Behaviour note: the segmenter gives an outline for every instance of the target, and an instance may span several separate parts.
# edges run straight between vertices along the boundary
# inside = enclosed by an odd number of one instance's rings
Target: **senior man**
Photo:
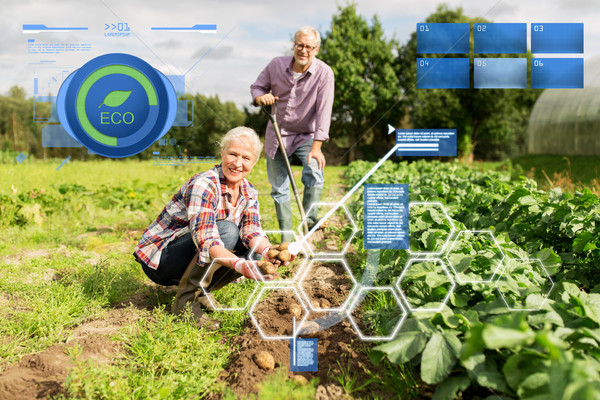
[[[251,86],[251,94],[255,105],[268,106],[278,102],[277,118],[287,156],[295,154],[303,164],[302,181],[304,185],[303,204],[305,211],[311,211],[307,216],[308,227],[312,228],[317,222],[317,206],[310,208],[312,204],[320,201],[324,181],[323,172],[326,161],[321,149],[322,143],[329,139],[329,131],[334,95],[334,75],[332,69],[325,63],[315,58],[319,51],[320,43],[320,33],[312,27],[307,26],[299,29],[294,35],[293,56],[283,56],[274,58],[266,67]],[[272,125],[269,121],[266,131],[265,145],[268,177],[272,188],[271,195],[275,203],[278,222],[282,231],[289,231],[293,230],[290,198],[289,179],[282,154]],[[291,235],[283,233],[282,241],[293,241]]]

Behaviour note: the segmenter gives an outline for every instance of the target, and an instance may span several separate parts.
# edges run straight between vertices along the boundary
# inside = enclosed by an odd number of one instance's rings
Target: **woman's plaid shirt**
[[[133,253],[150,268],[157,269],[160,259],[162,250],[172,241],[190,232],[199,252],[199,264],[210,264],[209,250],[212,246],[219,245],[224,246],[219,235],[216,222],[222,220],[229,220],[240,227],[240,236],[245,246],[249,248],[249,241],[256,236],[266,236],[262,230],[260,223],[258,196],[257,190],[245,179],[240,183],[240,195],[236,207],[230,203],[231,195],[227,189],[226,182],[222,172],[221,165],[217,165],[209,171],[197,174],[190,178],[179,190],[165,207],[155,221],[147,228]]]

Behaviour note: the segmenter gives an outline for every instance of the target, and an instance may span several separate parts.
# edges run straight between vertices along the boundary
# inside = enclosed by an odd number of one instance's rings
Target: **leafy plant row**
[[[548,295],[531,283],[536,276],[527,270],[508,276],[510,283],[501,287],[514,288],[526,307],[538,311],[516,311],[508,308],[497,287],[499,280],[508,277],[497,274],[492,282],[458,283],[444,307],[439,300],[448,290],[447,280],[435,278],[425,262],[411,269],[411,293],[425,309],[440,309],[440,312],[418,311],[410,313],[395,339],[374,348],[371,357],[375,363],[385,358],[396,364],[412,363],[419,367],[422,381],[438,385],[433,399],[471,398],[576,399],[597,399],[600,392],[600,280],[598,268],[600,257],[600,206],[597,197],[586,190],[572,194],[555,189],[548,192],[537,190],[535,182],[522,177],[512,181],[508,172],[474,170],[456,163],[418,161],[411,163],[384,163],[367,182],[372,183],[409,183],[410,202],[441,202],[457,230],[490,230],[507,258],[515,260],[539,259],[556,284]],[[409,233],[412,246],[421,246],[423,251],[429,251],[448,239],[450,220],[431,209],[418,211],[410,215]],[[393,285],[411,258],[407,251],[381,250],[377,285]],[[359,181],[374,165],[360,161],[351,164],[346,174],[350,186]],[[353,205],[357,223],[362,227],[362,198]],[[433,233],[419,224],[434,226]],[[468,256],[459,252],[454,259]],[[395,321],[390,318],[389,331]],[[459,272],[453,271],[455,282]],[[358,235],[358,245],[364,239]],[[486,264],[474,258],[481,266]]]

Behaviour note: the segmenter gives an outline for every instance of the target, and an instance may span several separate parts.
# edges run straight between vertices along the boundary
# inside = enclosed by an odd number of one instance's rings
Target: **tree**
[[[330,31],[324,35],[318,57],[331,67],[335,75],[335,94],[332,119],[331,136],[336,142],[336,146],[348,148],[347,161],[356,159],[358,146],[368,138],[387,141],[387,123],[393,124],[399,119],[402,113],[399,103],[402,93],[393,67],[394,61],[393,49],[396,45],[395,40],[385,40],[379,19],[375,15],[370,26],[365,19],[357,14],[355,4],[350,4],[345,7],[338,7],[338,14],[333,16]],[[345,140],[346,146],[340,146]]]
[[[200,94],[193,95],[185,94],[182,99],[193,101],[193,121],[191,125],[186,127],[173,127],[163,138],[168,144],[171,139],[175,139],[175,146],[154,144],[146,151],[142,153],[144,158],[150,156],[154,150],[166,155],[209,156],[219,155],[219,141],[230,129],[244,124],[246,116],[243,111],[239,110],[232,101],[221,102],[218,96],[207,97]]]
[[[471,161],[474,157],[486,159],[499,159],[522,152],[524,148],[529,113],[541,91],[532,89],[416,89],[416,32],[413,32],[409,41],[398,50],[397,64],[398,68],[398,77],[404,90],[412,124],[416,128],[432,129],[441,128],[457,128],[459,153]],[[480,18],[471,18],[464,15],[462,8],[450,9],[445,5],[439,5],[436,12],[427,17],[426,23],[475,23],[490,22]],[[418,57],[441,57],[441,55],[419,54]],[[450,54],[444,57],[466,57],[462,54],[458,55]],[[473,86],[473,66],[471,62],[471,86]],[[531,53],[527,53],[529,69]],[[480,59],[489,55],[474,55]],[[516,54],[509,57],[518,57]]]

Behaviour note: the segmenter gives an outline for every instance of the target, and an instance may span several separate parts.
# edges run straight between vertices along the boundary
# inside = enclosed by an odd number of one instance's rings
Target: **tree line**
[[[332,67],[336,80],[334,105],[329,143],[324,148],[333,163],[345,163],[358,159],[375,160],[390,149],[396,139],[388,133],[388,124],[398,128],[457,129],[459,155],[468,159],[498,160],[524,153],[529,114],[541,91],[532,89],[416,89],[416,57],[431,57],[416,52],[416,30],[404,44],[394,38],[386,39],[379,18],[375,16],[369,21],[357,13],[355,4],[340,6],[332,19],[329,30],[322,34],[321,50],[317,56]],[[175,155],[217,155],[218,139],[231,127],[242,125],[250,126],[263,136],[267,120],[258,109],[245,107],[242,111],[232,102],[200,94],[187,94],[182,97],[193,102],[193,125],[188,127],[173,127],[166,136],[174,145],[161,146],[158,142],[137,157],[150,158],[153,151]],[[4,96],[0,96],[0,150],[25,152],[36,157],[59,157],[73,153],[73,149],[42,147],[42,124],[33,120],[34,99],[26,98],[24,89],[15,86]],[[474,18],[464,15],[462,8],[453,9],[441,4],[424,22],[433,23],[446,22],[462,23],[491,22],[480,18]],[[36,103],[36,115],[50,115],[48,103]],[[474,73],[471,66],[471,87]],[[83,149],[80,157],[87,157]],[[476,54],[479,58],[488,56]]]

